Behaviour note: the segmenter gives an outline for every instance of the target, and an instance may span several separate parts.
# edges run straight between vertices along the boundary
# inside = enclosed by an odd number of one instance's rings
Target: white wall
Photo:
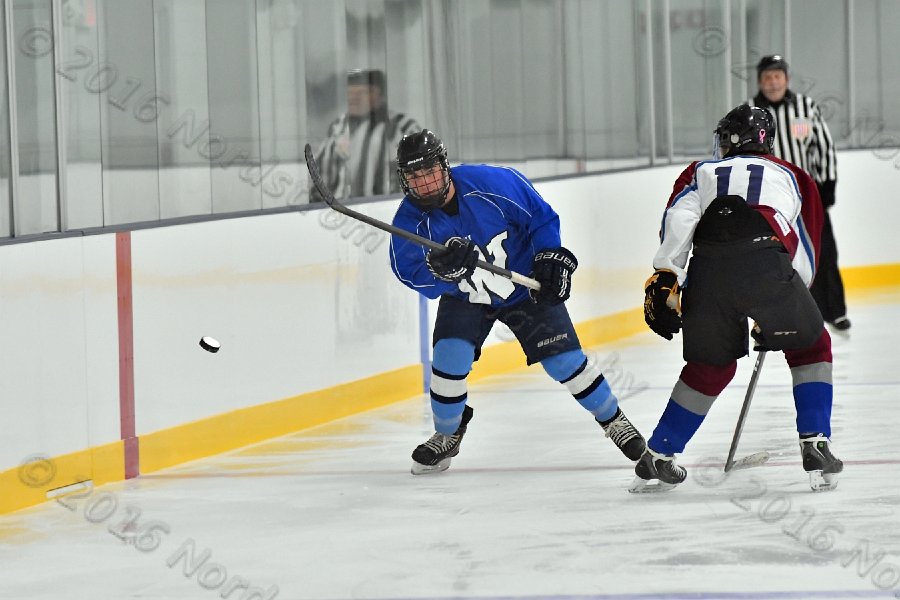
[[[900,201],[897,194],[900,189],[900,148],[877,150],[862,150],[838,153],[838,181],[835,205],[830,212],[839,251],[839,264],[843,267],[900,262],[900,240],[896,232],[896,224],[900,222]]]
[[[114,236],[95,236],[7,246],[0,248],[0,402],[0,471],[15,466],[31,454],[59,455],[118,438],[118,384]]]
[[[133,233],[136,409],[137,433],[141,434],[223,412],[332,386],[418,362],[416,297],[394,281],[387,262],[387,234],[380,234],[359,246],[357,225],[336,213],[325,210],[203,223]],[[365,211],[382,220],[392,218],[394,202],[368,206]],[[204,334],[218,339],[223,347],[216,355],[202,351],[197,343]]]
[[[306,213],[290,213],[135,231],[132,236],[137,434],[350,381],[419,362],[418,297],[394,279],[388,266],[386,234],[359,240],[361,227],[327,208]],[[32,453],[59,455],[119,439],[115,234],[0,246],[0,424],[0,470],[11,469]],[[537,188],[561,215],[564,242],[580,259],[570,310],[576,322],[641,305],[643,282],[650,272],[662,212],[681,165],[541,183]],[[900,219],[900,204],[891,197],[900,186],[900,168],[867,150],[840,154],[840,181],[833,213],[843,266],[900,262],[900,245],[895,240],[895,225]],[[383,221],[391,220],[397,200],[357,207]],[[218,354],[205,353],[197,344],[202,335],[217,337],[224,345]]]

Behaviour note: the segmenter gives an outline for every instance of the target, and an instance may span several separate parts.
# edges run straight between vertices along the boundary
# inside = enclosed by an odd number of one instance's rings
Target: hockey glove
[[[754,342],[753,351],[768,351],[773,350],[766,343],[762,330],[758,323],[754,322],[750,331],[750,335]]]
[[[668,270],[658,270],[645,282],[645,290],[644,313],[646,323],[655,333],[668,340],[673,339],[673,335],[680,331],[681,325],[680,289],[675,273]]]
[[[458,237],[452,237],[446,243],[447,248],[442,250],[432,250],[428,252],[425,259],[428,269],[436,278],[446,282],[458,283],[463,280],[469,278],[474,272],[479,255],[476,245],[469,239]]]
[[[570,297],[572,273],[576,270],[578,263],[574,255],[564,247],[540,250],[533,258],[532,271],[532,277],[540,283],[542,288],[538,291],[529,290],[530,297],[535,302],[550,305],[556,305],[566,301]]]

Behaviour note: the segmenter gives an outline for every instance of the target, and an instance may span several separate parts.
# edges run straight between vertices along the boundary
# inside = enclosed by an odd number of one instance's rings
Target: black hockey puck
[[[219,342],[215,339],[209,336],[205,336],[200,339],[199,343],[200,347],[207,351],[211,353],[216,353],[220,350],[221,346]]]

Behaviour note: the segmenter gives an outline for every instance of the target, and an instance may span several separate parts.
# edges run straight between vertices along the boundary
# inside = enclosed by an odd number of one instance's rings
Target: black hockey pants
[[[768,238],[724,244],[695,245],[682,298],[683,324],[683,354],[685,360],[712,365],[723,365],[749,354],[749,317],[760,325],[763,343],[772,350],[798,349],[810,346],[818,340],[824,326],[823,319],[808,289],[792,266],[790,257],[779,241]]]

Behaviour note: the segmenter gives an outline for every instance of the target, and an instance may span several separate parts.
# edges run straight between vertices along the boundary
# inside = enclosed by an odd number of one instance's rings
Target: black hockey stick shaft
[[[758,353],[754,368],[737,423],[724,469],[725,472],[729,472],[735,464],[734,458],[742,431],[757,384],[767,350],[761,349]]]
[[[446,246],[437,242],[373,218],[349,208],[337,201],[322,179],[310,145],[306,143],[304,152],[307,165],[313,184],[328,206],[334,210],[355,219],[424,247],[434,250],[444,250]],[[515,283],[534,290],[540,290],[540,283],[533,279],[484,261],[479,260],[475,266],[509,279]]]

